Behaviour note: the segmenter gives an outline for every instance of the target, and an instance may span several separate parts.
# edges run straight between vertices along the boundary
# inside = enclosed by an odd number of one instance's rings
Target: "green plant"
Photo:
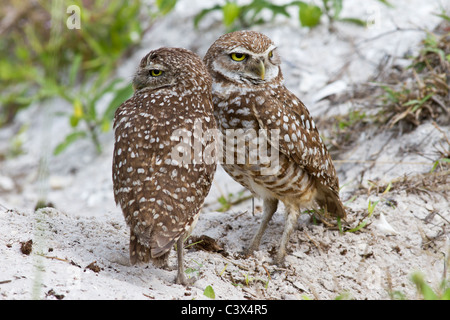
[[[298,7],[298,19],[302,27],[316,27],[320,22],[323,15],[327,16],[331,24],[336,21],[348,22],[363,26],[366,26],[366,22],[358,18],[344,18],[340,16],[343,6],[343,0],[322,0],[322,6],[318,6],[314,2],[298,1],[293,1],[282,5],[274,4],[270,1],[264,0],[256,0],[244,5],[239,5],[237,0],[227,0],[225,4],[221,5],[217,5],[203,10],[194,18],[194,24],[197,28],[202,19],[211,12],[218,11],[222,11],[222,21],[225,27],[229,30],[243,29],[248,28],[254,25],[263,24],[267,22],[264,18],[263,12],[267,11],[272,13],[271,20],[274,20],[276,16],[281,15],[290,18],[289,7]],[[390,6],[388,2],[383,0],[378,1]]]
[[[351,293],[347,291],[344,291],[334,298],[334,300],[352,300],[354,299]]]
[[[381,200],[373,201],[369,199],[368,204],[367,213],[359,222],[356,226],[356,227],[350,229],[344,230],[340,219],[338,219],[338,228],[341,234],[345,232],[355,233],[366,227],[369,223],[369,219],[372,217],[375,210],[375,208],[380,201]],[[383,194],[386,194],[389,190],[391,186],[392,185],[389,185]]]
[[[448,158],[443,158],[436,160],[434,163],[432,168],[430,172],[432,173],[433,172],[437,169],[439,165],[444,164],[450,164],[450,159]]]
[[[73,131],[62,140],[53,153],[58,154],[79,138],[90,138],[99,152],[101,148],[98,137],[100,133],[109,130],[114,111],[122,102],[132,94],[132,87],[122,79],[110,80],[116,78],[115,73],[117,67],[141,41],[143,35],[155,19],[168,13],[176,4],[177,0],[157,0],[155,9],[148,7],[140,0],[131,0],[126,3],[114,0],[103,1],[97,0],[88,1],[74,0],[70,5],[79,8],[79,14],[70,12],[63,2],[57,0],[33,3],[9,0],[7,5],[0,7],[0,16],[11,16],[17,19],[1,30],[8,33],[6,37],[0,37],[0,50],[4,59],[0,60],[0,85],[4,90],[1,97],[0,126],[12,120],[17,112],[34,102],[41,102],[47,99],[59,97],[68,102],[69,109],[58,114],[66,116]],[[112,101],[104,112],[99,109],[99,100],[108,97],[112,97]],[[77,22],[77,27],[72,28],[69,23],[74,18]],[[5,8],[17,14],[7,13]]]
[[[341,15],[344,5],[343,0],[322,0],[323,14],[325,14],[329,20],[330,24],[332,24],[337,21],[340,22],[345,22],[355,24],[363,27],[367,27],[368,22],[366,20],[356,17],[342,17]],[[394,6],[385,0],[377,0],[381,3],[389,7],[393,7]]]
[[[236,0],[227,0],[224,5],[216,5],[210,8],[205,9],[195,16],[194,20],[194,24],[197,28],[201,20],[208,14],[214,11],[221,11],[223,16],[223,22],[227,29],[247,28],[253,25],[262,24],[266,22],[262,16],[262,11],[266,9],[272,12],[272,19],[279,14],[289,17],[289,15],[285,8],[289,5],[277,5],[273,4],[269,1],[263,0],[254,0],[250,3],[246,5],[239,5]]]
[[[358,110],[351,110],[347,116],[345,117],[341,117],[339,120],[338,125],[340,130],[343,130],[347,128],[352,127],[357,123],[365,121],[367,116],[365,112],[362,112]]]
[[[411,281],[415,284],[418,292],[423,298],[425,300],[450,300],[450,282],[444,279],[436,290],[434,290],[427,284],[423,275],[419,272],[415,272],[411,277]]]
[[[187,268],[185,271],[185,273],[189,275],[189,279],[192,276],[199,276],[200,272],[200,270],[203,266],[204,265],[198,262],[193,259],[192,260],[193,262],[197,264],[197,268]]]
[[[60,114],[68,118],[72,131],[54,150],[54,155],[57,155],[64,151],[69,145],[79,139],[90,137],[99,153],[103,150],[98,137],[101,132],[107,132],[110,128],[112,119],[115,111],[120,104],[133,94],[133,90],[132,85],[126,83],[121,79],[117,79],[112,81],[106,82],[102,79],[97,79],[92,86],[88,87],[83,86],[77,92],[71,93],[66,99],[73,107],[72,112]],[[112,99],[105,110],[100,115],[97,109],[97,102],[107,94],[112,95]],[[82,122],[85,126],[80,126]]]
[[[158,14],[165,15],[169,13],[169,12],[173,10],[177,2],[177,0],[156,0],[156,4],[158,9]]]
[[[344,231],[347,232],[353,233],[359,231],[367,225],[369,221],[366,219],[364,219],[355,227],[351,229]],[[379,201],[372,202],[369,198],[368,207],[368,215],[364,218],[371,218],[371,217],[373,214],[375,208]]]
[[[211,285],[208,285],[205,289],[203,293],[205,296],[211,299],[215,299],[215,294],[214,290]]]
[[[380,111],[377,116],[378,122],[385,123],[391,128],[400,124],[409,124],[411,128],[417,127],[425,120],[431,119],[437,121],[448,123],[448,106],[450,102],[449,97],[450,88],[448,84],[450,72],[450,33],[448,33],[441,35],[428,33],[426,37],[422,42],[422,47],[419,54],[415,57],[411,57],[411,65],[400,74],[401,79],[395,70],[393,73],[395,77],[393,84],[377,84],[383,89],[384,93],[380,96],[381,100],[381,106]]]
[[[221,204],[221,208],[216,211],[223,212],[224,212],[228,210],[234,205],[238,204],[242,202],[252,198],[253,196],[251,195],[247,196],[243,195],[245,194],[245,190],[244,190],[234,194],[229,192],[227,196],[223,195],[219,197],[217,201]]]

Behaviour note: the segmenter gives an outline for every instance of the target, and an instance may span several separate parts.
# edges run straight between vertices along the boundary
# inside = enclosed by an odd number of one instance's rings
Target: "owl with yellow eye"
[[[319,208],[318,212],[345,219],[346,212],[339,196],[339,181],[330,156],[313,119],[302,101],[285,87],[281,67],[281,58],[274,42],[264,34],[253,31],[237,31],[222,36],[214,42],[205,56],[204,61],[213,79],[212,90],[215,116],[219,128],[225,137],[230,130],[245,132],[254,132],[260,136],[260,131],[268,134],[274,130],[279,130],[279,143],[274,148],[280,162],[276,171],[271,174],[265,174],[263,163],[223,163],[222,167],[234,179],[264,201],[262,221],[248,248],[248,254],[258,250],[263,234],[267,227],[280,202],[284,204],[286,222],[274,263],[283,263],[290,235],[295,228],[298,216],[303,209]],[[234,150],[240,147],[235,143]]]

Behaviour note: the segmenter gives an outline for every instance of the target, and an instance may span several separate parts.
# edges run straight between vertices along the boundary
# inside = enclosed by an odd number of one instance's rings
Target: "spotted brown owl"
[[[132,264],[151,261],[158,266],[166,267],[171,248],[177,241],[178,269],[176,283],[188,284],[183,267],[183,241],[197,221],[202,204],[210,189],[216,167],[215,162],[200,161],[196,158],[207,146],[201,134],[195,134],[195,125],[200,132],[216,128],[211,97],[211,78],[202,61],[196,54],[182,48],[160,48],[149,53],[143,58],[133,79],[134,95],[116,110],[114,122],[115,143],[113,158],[113,181],[115,200],[122,210],[130,230],[130,259]]]
[[[258,32],[248,31],[238,31],[221,36],[209,49],[204,61],[213,79],[213,100],[217,124],[225,138],[224,145],[232,143],[235,147],[231,156],[228,147],[224,154],[223,167],[228,174],[254,194],[263,199],[263,216],[261,224],[250,245],[249,253],[258,249],[262,236],[280,201],[284,203],[286,221],[278,253],[275,258],[276,264],[283,263],[290,235],[295,226],[301,209],[320,207],[327,213],[344,219],[346,213],[339,196],[339,184],[337,175],[328,151],[308,110],[300,100],[285,87],[280,65],[281,61],[276,45],[266,36]],[[276,160],[277,164],[271,171],[267,171],[268,162],[264,161],[262,153],[252,159],[252,154],[260,152],[254,147],[262,142],[251,143],[256,138],[260,138],[263,134],[272,147],[265,157]],[[239,136],[246,136],[244,152],[248,154],[245,160],[239,161],[239,155],[243,151],[238,147]]]

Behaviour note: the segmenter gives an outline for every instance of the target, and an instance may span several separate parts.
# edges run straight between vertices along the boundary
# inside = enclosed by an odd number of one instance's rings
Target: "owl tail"
[[[329,187],[325,186],[320,183],[317,183],[318,190],[317,191],[316,200],[319,206],[326,211],[330,215],[335,217],[344,218],[346,217],[346,211],[339,197],[338,192],[329,188]]]
[[[130,236],[130,242],[129,246],[130,256],[130,261],[132,265],[139,263],[148,263],[150,260],[156,267],[167,267],[169,254],[170,252],[170,248],[165,252],[161,251],[158,256],[152,255],[152,251],[151,248],[145,245],[139,241],[139,236],[138,238],[132,230]]]

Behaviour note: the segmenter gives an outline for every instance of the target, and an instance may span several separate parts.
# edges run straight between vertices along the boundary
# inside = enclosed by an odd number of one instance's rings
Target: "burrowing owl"
[[[276,131],[279,136],[275,150],[279,163],[271,174],[261,172],[266,164],[261,161],[254,163],[248,160],[244,163],[230,163],[224,160],[223,166],[227,173],[257,196],[263,198],[264,213],[261,224],[249,247],[250,253],[258,249],[261,238],[280,201],[284,202],[286,222],[280,245],[275,261],[277,264],[283,262],[290,235],[296,224],[301,208],[312,208],[317,204],[331,215],[342,218],[346,215],[344,207],[339,197],[339,184],[335,169],[326,147],[309,112],[302,102],[285,87],[280,65],[281,61],[275,45],[270,38],[258,32],[246,31],[238,31],[221,36],[210,48],[204,59],[206,65],[213,79],[213,99],[217,123],[224,136],[230,135],[230,130],[242,129],[254,132],[258,135],[265,134],[272,145],[274,139],[269,139]]]
[[[170,250],[177,240],[178,268],[176,283],[187,284],[183,268],[183,240],[196,223],[203,202],[209,191],[215,170],[215,162],[199,161],[194,157],[205,150],[205,141],[201,141],[202,135],[194,133],[194,126],[199,126],[199,132],[216,128],[211,97],[211,78],[201,59],[190,51],[178,48],[160,48],[149,53],[141,60],[140,65],[133,79],[134,95],[117,109],[114,122],[115,144],[113,159],[113,183],[116,203],[120,205],[130,230],[130,259],[132,264],[151,261],[158,266],[166,266]],[[197,150],[187,150],[196,146]]]

